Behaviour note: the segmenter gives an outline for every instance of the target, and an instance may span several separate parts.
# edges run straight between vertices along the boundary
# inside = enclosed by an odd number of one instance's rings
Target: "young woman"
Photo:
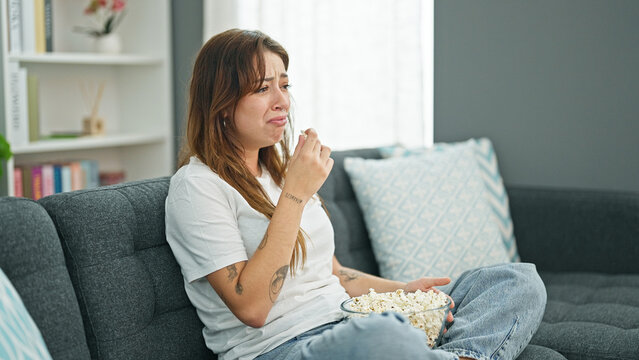
[[[342,267],[334,255],[333,228],[316,194],[333,167],[329,148],[321,143],[313,128],[299,136],[293,154],[288,153],[292,134],[287,53],[278,43],[261,32],[233,29],[214,36],[204,45],[195,62],[191,83],[186,143],[179,169],[172,178],[166,203],[166,237],[182,270],[186,291],[204,325],[203,333],[207,346],[222,359],[412,359],[512,359],[520,353],[540,323],[545,304],[545,289],[532,264],[511,264],[468,271],[451,285],[448,278],[423,278],[407,283],[387,280]],[[387,313],[366,318],[344,320],[339,305],[343,300],[366,293],[370,287],[378,292],[427,290],[439,286],[455,301],[448,320],[451,324],[438,350],[426,347],[424,333],[414,328],[399,314]]]

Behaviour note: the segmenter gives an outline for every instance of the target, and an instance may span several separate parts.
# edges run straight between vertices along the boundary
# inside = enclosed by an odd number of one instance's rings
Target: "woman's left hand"
[[[409,282],[404,286],[404,292],[415,292],[416,290],[420,290],[425,292],[431,290],[437,293],[441,293],[440,289],[434,288],[434,286],[442,286],[450,283],[451,279],[449,278],[444,278],[425,277]],[[454,320],[452,313],[453,312],[449,312],[446,321],[451,324]],[[446,295],[451,301],[450,309],[454,309],[455,304],[452,298],[447,294]],[[444,332],[448,331],[445,328]]]

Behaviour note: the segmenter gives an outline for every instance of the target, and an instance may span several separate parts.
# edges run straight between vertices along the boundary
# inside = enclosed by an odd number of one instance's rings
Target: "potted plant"
[[[125,8],[126,4],[124,0],[91,0],[88,5],[84,10],[84,14],[90,17],[95,26],[93,27],[75,27],[74,30],[80,32],[85,33],[94,38],[94,51],[101,53],[108,53],[115,54],[121,52],[121,44],[120,37],[114,31],[121,22],[125,14]]]
[[[6,140],[2,134],[0,134],[0,177],[1,177],[3,173],[3,169],[2,162],[10,159],[12,155],[11,149],[9,144]]]

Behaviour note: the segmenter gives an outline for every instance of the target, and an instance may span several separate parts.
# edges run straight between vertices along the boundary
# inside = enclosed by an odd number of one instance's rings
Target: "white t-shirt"
[[[343,315],[339,308],[340,303],[349,297],[337,278],[332,273],[332,257],[334,253],[334,235],[332,226],[319,201],[315,197],[306,204],[301,221],[301,227],[307,235],[307,259],[303,268],[299,267],[294,277],[288,274],[278,297],[267,317],[265,325],[260,328],[253,328],[244,324],[234,316],[207,281],[206,275],[232,264],[249,259],[254,253],[263,238],[269,223],[266,217],[252,208],[238,192],[198,159],[191,156],[190,163],[179,169],[171,179],[168,195],[165,203],[167,240],[182,270],[186,292],[205,326],[203,333],[207,346],[218,355],[221,360],[234,359],[251,359],[278,346],[292,337],[323,324],[341,319]],[[275,205],[278,201],[281,191],[265,168],[258,180]]]

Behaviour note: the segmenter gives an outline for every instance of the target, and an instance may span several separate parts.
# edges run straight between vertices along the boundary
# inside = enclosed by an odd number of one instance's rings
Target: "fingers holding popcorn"
[[[330,158],[330,148],[322,145],[315,130],[311,128],[303,131],[299,138],[299,142],[296,148],[288,169],[285,186],[293,194],[302,199],[307,200],[317,192],[328,176],[333,166],[333,162]]]

